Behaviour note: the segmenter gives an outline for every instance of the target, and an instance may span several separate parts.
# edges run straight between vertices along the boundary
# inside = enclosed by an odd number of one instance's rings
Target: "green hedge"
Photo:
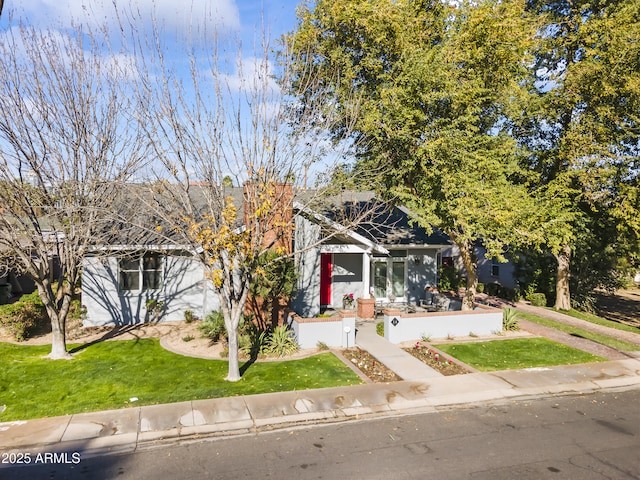
[[[546,307],[547,303],[547,301],[546,297],[544,293],[532,293],[527,296],[527,300],[531,303],[532,306],[545,307]]]
[[[8,330],[14,337],[16,341],[23,341],[28,338],[31,332],[36,328],[48,322],[48,317],[44,306],[36,291],[30,294],[24,295],[17,301],[11,304],[0,305],[0,324]]]

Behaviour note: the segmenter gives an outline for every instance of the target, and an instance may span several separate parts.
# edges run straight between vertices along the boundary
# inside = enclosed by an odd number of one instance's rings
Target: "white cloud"
[[[277,96],[280,95],[280,89],[273,76],[273,66],[272,62],[264,58],[249,56],[237,61],[235,67],[235,71],[231,74],[220,73],[219,77],[222,81],[231,91],[247,93],[252,92],[257,93],[259,92],[267,97]]]
[[[116,6],[109,0],[13,0],[10,5],[5,5],[13,10],[14,17],[21,18],[32,24],[50,27],[68,27],[73,22],[85,22],[90,19],[99,25],[116,25],[115,9],[131,18],[140,19],[150,25],[154,16],[165,30],[172,33],[184,34],[192,29],[197,30],[207,29],[212,30],[224,29],[237,30],[240,26],[239,10],[234,0],[187,0],[180,2],[173,0],[115,0]]]
[[[8,30],[0,33],[0,47],[5,55],[10,55],[26,68],[36,68],[33,64],[42,66],[38,63],[43,59],[38,58],[38,52],[44,52],[43,61],[49,62],[52,68],[57,65],[72,69],[73,57],[78,55],[81,50],[81,44],[77,38],[60,31],[49,29],[40,30],[27,28],[23,31],[18,26],[13,26]],[[95,55],[94,60],[100,63],[102,70],[113,78],[128,79],[135,79],[138,75],[135,56],[124,53],[113,53],[106,50],[101,51],[97,50],[92,52],[85,48],[86,55]]]
[[[138,71],[136,65],[136,59],[132,56],[121,54],[115,54],[113,55],[107,55],[102,58],[102,65],[111,76],[115,78],[132,80],[138,78]]]

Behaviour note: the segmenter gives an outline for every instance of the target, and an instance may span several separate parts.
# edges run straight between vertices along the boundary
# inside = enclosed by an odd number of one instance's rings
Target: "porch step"
[[[376,333],[375,322],[365,321],[367,322],[357,322],[356,327],[356,336],[355,341],[358,346],[369,353],[404,380],[409,381],[414,381],[443,376],[438,372]]]

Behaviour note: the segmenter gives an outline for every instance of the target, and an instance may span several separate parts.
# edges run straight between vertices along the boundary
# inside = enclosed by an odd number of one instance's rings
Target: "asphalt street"
[[[5,461],[0,469],[0,479],[137,479],[331,479],[472,479],[477,480],[580,479],[640,479],[640,389],[636,388],[624,391],[609,391],[487,404],[470,407],[444,408],[432,413],[398,416],[337,424],[312,426],[226,438],[185,441],[146,447],[131,454],[78,459],[72,452],[38,461],[33,456],[29,465],[13,467]]]

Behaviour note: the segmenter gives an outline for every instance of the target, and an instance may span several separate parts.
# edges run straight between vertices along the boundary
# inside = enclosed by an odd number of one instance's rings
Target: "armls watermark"
[[[79,452],[47,452],[33,453],[11,452],[7,452],[0,455],[0,464],[18,465],[41,464],[53,464],[64,465],[62,464],[76,465],[81,462],[81,456]]]

